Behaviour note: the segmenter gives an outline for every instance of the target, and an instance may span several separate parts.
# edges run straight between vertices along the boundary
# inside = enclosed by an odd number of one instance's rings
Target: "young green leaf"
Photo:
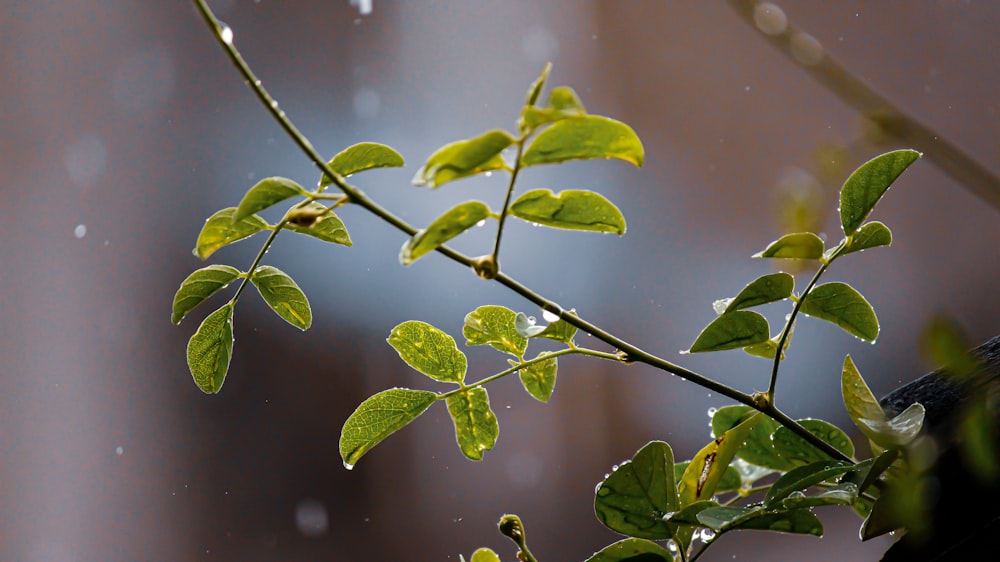
[[[848,242],[846,247],[841,253],[841,255],[854,252],[862,251],[869,248],[884,246],[890,246],[892,239],[892,235],[890,230],[882,223],[878,221],[872,221],[863,225],[848,238]]]
[[[550,398],[553,392],[556,381],[557,367],[557,358],[552,358],[530,365],[519,370],[519,376],[522,384],[525,389],[532,397],[541,402],[546,403]],[[544,357],[549,352],[540,352],[538,357]]]
[[[853,464],[828,459],[798,467],[782,475],[769,489],[764,500],[764,507],[770,509],[776,507],[778,503],[797,491],[802,491],[821,482],[830,480],[848,472],[853,469]]]
[[[187,348],[187,360],[190,371],[197,386],[205,393],[218,393],[223,385],[229,367],[234,339],[232,322],[233,316],[233,302],[228,302],[205,318],[197,330],[190,339]]]
[[[270,308],[283,319],[294,326],[306,331],[311,325],[312,319],[311,309],[308,300],[303,292],[290,276],[272,266],[259,266],[251,277],[251,281]]]
[[[487,205],[478,201],[468,201],[454,207],[436,219],[432,223],[409,239],[402,246],[399,259],[402,265],[407,266],[438,247],[489,217],[490,211]]]
[[[630,536],[655,540],[663,540],[673,537],[675,526],[663,520],[663,516],[680,508],[675,484],[673,467],[674,461],[672,450],[666,442],[652,441],[639,450],[632,459],[621,464],[598,485],[595,498],[595,512],[599,520],[611,530]]]
[[[771,418],[763,415],[753,426],[747,436],[742,447],[737,451],[736,456],[751,464],[770,469],[782,471],[789,470],[795,466],[782,457],[772,441],[772,436],[780,424]],[[720,407],[712,417],[712,427],[713,435],[720,435],[736,424],[753,410],[749,406],[741,405]]]
[[[669,551],[649,540],[638,538],[626,538],[610,545],[595,553],[584,562],[673,562],[675,559]]]
[[[268,223],[254,214],[234,223],[233,218],[236,208],[230,207],[218,211],[208,219],[199,234],[193,253],[201,259],[206,259],[220,248],[248,237],[269,227]]]
[[[603,116],[587,115],[581,117],[559,121],[539,133],[527,148],[522,156],[521,162],[523,166],[555,163],[571,160],[602,158],[607,159],[614,158],[628,162],[638,167],[642,165],[644,158],[644,150],[641,142],[631,127],[621,122]]]
[[[843,483],[832,485],[813,495],[809,496],[793,494],[780,502],[780,507],[784,509],[790,509],[807,508],[832,505],[845,505],[850,506],[857,502],[858,498],[858,489],[856,485],[849,483]]]
[[[531,105],[526,105],[522,110],[519,122],[519,128],[522,132],[531,131],[542,125],[562,120],[580,117],[587,114],[585,108],[572,88],[562,86],[554,88],[550,94],[546,107],[538,107]]]
[[[171,321],[176,325],[194,308],[209,297],[227,286],[241,274],[239,270],[227,265],[210,265],[192,273],[183,281],[174,296]]]
[[[551,72],[552,66],[551,62],[547,62],[544,66],[539,76],[529,87],[525,103],[526,106],[533,106],[536,102]]]
[[[693,353],[724,350],[740,348],[765,341],[769,338],[769,327],[766,319],[756,312],[744,310],[733,311],[718,317],[701,332],[687,353]]]
[[[853,422],[871,441],[884,448],[897,448],[908,444],[917,436],[923,424],[924,410],[920,404],[913,404],[891,420],[887,417],[862,377],[849,354],[845,359],[842,375],[842,393],[846,408]]]
[[[294,232],[314,237],[323,241],[352,247],[352,242],[345,226],[339,217],[322,204],[312,201],[301,209],[318,215],[311,224],[298,224],[293,221],[286,223],[285,228]]]
[[[493,448],[498,437],[499,429],[497,419],[490,406],[488,394],[484,387],[471,387],[449,396],[446,401],[448,410],[454,423],[457,442],[464,455],[471,460],[482,460],[485,451]]]
[[[437,394],[427,391],[402,388],[394,388],[376,394],[365,400],[349,417],[344,424],[339,443],[339,450],[344,463],[348,469],[353,468],[360,458],[387,437],[407,425],[425,411],[437,398]]]
[[[262,180],[253,186],[244,196],[232,218],[233,224],[240,221],[279,202],[295,196],[307,196],[308,194],[302,187],[291,179],[280,177],[270,177]]]
[[[830,460],[830,456],[819,449],[786,427],[780,426],[773,432],[772,440],[775,448],[780,456],[792,466],[802,466],[817,462]],[[804,419],[797,421],[810,432],[849,457],[854,456],[854,446],[848,435],[836,426],[822,420],[814,419]]]
[[[720,533],[733,530],[761,530],[800,534],[809,534],[822,537],[823,527],[818,518],[807,509],[797,509],[785,511],[767,511],[759,507],[743,507],[721,506],[702,510],[697,514],[697,518],[700,523]]]
[[[329,167],[343,177],[374,168],[393,167],[399,167],[404,165],[404,159],[399,153],[387,145],[371,142],[362,142],[353,145],[336,154],[328,163]],[[320,187],[326,187],[334,182],[327,174],[323,174],[320,183]]]
[[[873,308],[864,297],[849,285],[841,282],[833,282],[815,286],[804,298],[800,310],[807,315],[834,323],[852,335],[866,341],[875,342],[879,333],[879,323]]]
[[[738,293],[736,297],[726,301],[726,306],[723,312],[727,313],[785,299],[790,296],[794,287],[794,279],[792,275],[782,272],[762,276],[751,282]]]
[[[738,491],[742,485],[742,481],[740,473],[734,466],[730,465],[725,470],[716,487],[716,493]],[[674,471],[675,481],[680,481],[683,477],[683,475],[691,461],[682,461],[674,465]]]
[[[849,236],[855,233],[887,190],[903,171],[922,155],[916,151],[907,149],[893,151],[873,158],[854,171],[842,187],[840,194],[840,215],[844,233]]]
[[[519,359],[522,358],[527,346],[527,339],[518,333],[515,326],[516,312],[501,306],[491,305],[484,305],[466,315],[463,328],[463,334],[466,338],[466,346],[488,345],[498,350],[512,355]]]
[[[453,338],[441,330],[429,324],[418,321],[406,321],[393,328],[387,340],[405,362],[413,368],[432,379],[444,382],[460,384],[464,381],[467,369],[467,358],[458,348]]]
[[[517,142],[510,134],[502,130],[491,130],[475,138],[453,142],[435,151],[418,171],[413,179],[415,185],[435,188],[454,180],[494,170],[508,168],[500,152]]]
[[[510,205],[510,214],[528,222],[556,228],[597,232],[609,232],[623,235],[626,230],[626,222],[621,212],[615,205],[598,193],[584,190],[565,190],[556,195],[550,189],[536,189],[523,194]]]
[[[495,552],[488,548],[483,547],[476,550],[472,555],[469,562],[501,562],[500,558]]]
[[[824,244],[821,238],[815,234],[810,232],[786,234],[768,245],[764,250],[753,255],[753,258],[809,259],[816,260],[822,258],[824,251]]]
[[[754,424],[764,416],[756,413],[717,437],[702,449],[693,457],[678,486],[680,505],[686,506],[700,500],[710,498],[715,492],[718,484],[736,453],[740,449]]]

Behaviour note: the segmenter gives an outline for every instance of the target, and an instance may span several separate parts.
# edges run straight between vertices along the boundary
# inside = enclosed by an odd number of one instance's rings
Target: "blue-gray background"
[[[459,336],[463,315],[480,304],[502,304],[537,315],[526,303],[436,255],[405,269],[396,260],[403,236],[355,208],[342,210],[355,244],[350,250],[291,235],[280,237],[267,261],[292,275],[311,298],[316,321],[302,334],[273,315],[252,293],[236,308],[236,346],[229,377],[220,396],[204,396],[192,383],[184,359],[185,343],[207,308],[175,327],[168,322],[171,297],[179,282],[202,263],[190,255],[197,229],[212,211],[235,203],[260,178],[279,174],[311,186],[318,174],[271,121],[220,52],[189,2],[7,0],[0,20],[0,559],[32,561],[145,560],[455,560],[482,545],[514,555],[493,525],[503,512],[522,514],[534,552],[544,561],[579,560],[617,538],[592,515],[592,489],[606,471],[651,439],[665,439],[686,459],[708,439],[707,410],[727,402],[651,368],[566,359],[553,400],[544,406],[527,397],[513,378],[490,387],[502,429],[498,445],[478,464],[461,458],[444,408],[435,408],[346,472],[337,453],[340,424],[364,397],[389,386],[433,387],[399,360],[383,340],[394,324],[417,317]],[[711,304],[774,266],[748,257],[781,233],[782,200],[818,189],[825,232],[836,241],[835,184],[804,189],[837,144],[840,167],[848,171],[880,150],[864,142],[862,119],[772,49],[721,2],[376,2],[370,15],[345,0],[333,2],[212,1],[259,76],[321,152],[330,155],[362,139],[388,143],[408,158],[404,169],[374,171],[355,178],[358,185],[413,224],[424,224],[454,203],[475,196],[498,207],[505,180],[496,175],[428,191],[408,185],[421,160],[440,145],[496,127],[512,127],[525,90],[546,60],[555,62],[552,83],[574,86],[590,110],[631,123],[646,145],[647,165],[639,171],[621,162],[587,162],[525,171],[521,187],[594,188],[617,202],[630,222],[626,238],[554,231],[511,222],[502,266],[518,279],[625,339],[745,390],[766,389],[769,364],[734,353],[677,357],[712,316]],[[884,335],[871,347],[817,321],[801,321],[778,388],[780,405],[793,415],[822,417],[847,426],[837,383],[843,356],[850,352],[878,395],[928,369],[917,350],[919,330],[931,313],[948,311],[979,341],[999,332],[996,290],[1000,220],[925,159],[912,167],[876,211],[895,233],[894,245],[839,262],[829,276],[858,286],[879,311]],[[813,34],[843,64],[994,170],[1000,150],[1000,85],[995,62],[1000,5],[990,2],[813,2],[783,2],[790,19]],[[855,515],[826,511],[827,537],[726,536],[704,559],[876,559],[888,542],[858,543]],[[261,242],[255,239],[220,251],[211,261],[246,267]],[[472,375],[481,377],[505,366],[496,354],[471,351]],[[486,253],[489,233],[476,232],[455,244],[469,253]]]

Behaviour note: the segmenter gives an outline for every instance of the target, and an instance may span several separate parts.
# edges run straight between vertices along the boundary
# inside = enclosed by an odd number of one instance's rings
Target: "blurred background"
[[[372,451],[352,472],[343,469],[337,447],[342,422],[365,397],[389,387],[436,388],[401,362],[384,340],[399,322],[420,318],[461,338],[462,317],[481,304],[500,304],[538,316],[527,303],[435,254],[404,270],[397,260],[404,236],[354,207],[340,211],[355,243],[350,249],[291,234],[280,236],[266,261],[293,276],[311,299],[315,324],[303,334],[273,314],[249,292],[235,310],[235,352],[224,389],[213,397],[195,387],[185,363],[185,343],[219,296],[177,327],[168,321],[173,294],[182,279],[203,264],[190,253],[200,227],[217,208],[234,205],[258,179],[278,174],[312,186],[320,176],[267,115],[221,52],[190,3],[146,0],[7,0],[0,12],[0,480],[0,560],[37,561],[217,560],[455,560],[484,545],[513,560],[513,547],[494,530],[503,512],[521,514],[533,552],[545,561],[578,561],[618,538],[593,516],[593,488],[605,473],[653,438],[670,441],[678,459],[690,458],[709,438],[707,411],[728,401],[659,371],[570,358],[561,362],[555,395],[547,406],[533,401],[512,377],[489,387],[501,428],[498,444],[477,464],[461,457],[447,412],[438,406]],[[563,232],[512,222],[504,239],[503,269],[530,287],[647,350],[747,391],[766,389],[770,363],[735,352],[678,357],[713,316],[711,304],[778,266],[748,257],[789,229],[816,228],[839,240],[835,197],[849,171],[894,143],[875,145],[862,116],[828,93],[721,2],[462,2],[214,0],[212,4],[259,77],[321,153],[331,155],[361,140],[388,143],[408,158],[406,168],[371,171],[352,181],[412,224],[424,225],[456,202],[476,197],[500,208],[506,179],[500,173],[428,191],[408,184],[423,159],[440,145],[498,127],[512,129],[526,89],[547,60],[555,63],[550,85],[572,85],[591,111],[631,123],[646,145],[647,165],[637,170],[621,162],[584,162],[529,169],[520,177],[520,188],[594,189],[616,202],[629,220],[626,238]],[[917,350],[920,330],[931,314],[950,313],[978,342],[998,333],[999,216],[924,159],[910,168],[875,212],[894,232],[894,245],[837,262],[827,279],[849,281],[871,300],[883,325],[877,346],[865,344],[818,320],[801,321],[778,385],[778,404],[794,417],[819,417],[849,427],[839,395],[839,372],[849,352],[878,396],[930,369]],[[788,19],[812,34],[832,57],[996,172],[1000,152],[999,3],[964,1],[900,3],[782,1]],[[723,537],[702,560],[876,560],[890,539],[859,543],[857,516],[827,508],[825,538],[736,533]],[[256,238],[222,249],[210,261],[246,268],[264,240]],[[498,353],[471,349],[470,377],[480,378],[506,367]],[[489,251],[486,227],[457,240],[456,247],[474,255]],[[774,326],[789,309],[781,304],[768,312]]]

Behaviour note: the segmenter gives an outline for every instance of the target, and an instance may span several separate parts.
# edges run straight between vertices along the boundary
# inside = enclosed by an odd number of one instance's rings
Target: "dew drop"
[[[710,418],[714,416],[717,412],[717,408],[713,407],[710,407],[707,411],[707,413]]]
[[[770,36],[779,35],[786,31],[788,22],[787,17],[781,8],[775,4],[768,2],[763,2],[755,6],[753,16],[754,22],[758,29],[765,34]]]
[[[233,40],[234,35],[232,29],[226,24],[219,22],[219,34],[222,40],[227,44],[231,45]]]
[[[354,466],[353,464],[349,463],[346,461],[344,461],[343,464],[345,469],[349,470],[353,470]]]
[[[553,323],[561,319],[558,315],[546,310],[544,310],[542,315],[544,320],[549,323]]]
[[[494,174],[493,173],[492,171],[488,171],[483,175],[486,177],[490,177]]]
[[[483,219],[479,221],[476,224],[477,227],[481,227],[485,225],[487,220]]]

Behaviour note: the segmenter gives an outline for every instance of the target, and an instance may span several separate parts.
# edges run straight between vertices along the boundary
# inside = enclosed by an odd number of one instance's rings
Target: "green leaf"
[[[427,391],[402,388],[393,388],[376,394],[362,402],[346,421],[343,426],[339,443],[340,453],[346,468],[351,469],[361,457],[390,435],[407,425],[425,411],[437,398],[437,394]]]
[[[965,381],[980,368],[980,359],[968,351],[972,346],[968,337],[962,328],[954,319],[939,315],[935,315],[930,318],[925,326],[920,339],[920,347],[923,355],[935,365],[947,371],[949,377],[954,377],[956,381]]]
[[[780,426],[774,432],[772,438],[773,443],[779,455],[786,460],[792,466],[802,466],[817,462],[830,460],[830,456],[819,449],[786,427]],[[819,419],[803,419],[797,421],[810,432],[849,457],[854,456],[854,446],[848,435],[836,426]]]
[[[762,342],[769,338],[769,327],[766,319],[761,315],[752,311],[741,310],[722,315],[709,324],[696,339],[687,353],[693,353],[734,349]]]
[[[547,62],[544,66],[538,78],[530,85],[525,103],[526,106],[533,106],[536,102],[551,72],[552,66],[551,62]]]
[[[609,232],[623,235],[626,230],[626,222],[621,212],[615,205],[598,193],[584,190],[565,190],[556,195],[550,189],[534,189],[520,196],[510,207],[510,214],[531,223],[535,223],[555,228],[596,232]]]
[[[300,234],[311,236],[323,241],[352,247],[352,242],[345,225],[337,215],[322,204],[313,201],[299,209],[307,219],[298,224],[292,221],[285,224],[284,228]],[[308,220],[309,216],[313,220]]]
[[[892,239],[891,231],[882,223],[878,221],[873,221],[863,225],[854,233],[849,237],[847,245],[840,255],[856,252],[875,247],[891,245]]]
[[[780,506],[785,509],[791,509],[806,508],[833,505],[852,505],[858,500],[858,489],[856,485],[849,483],[841,483],[824,489],[815,495],[807,496],[793,492],[791,495],[780,502]]]
[[[519,374],[521,382],[525,389],[532,397],[541,402],[546,403],[550,398],[553,392],[556,381],[557,366],[557,358],[552,358],[530,365],[519,370]],[[550,353],[542,352],[538,356],[539,359]]]
[[[723,532],[733,530],[761,530],[800,534],[809,534],[822,537],[823,527],[818,518],[807,509],[798,509],[776,512],[755,508],[721,506],[716,508],[709,508],[698,513],[697,517],[700,522],[718,532]]]
[[[824,244],[821,238],[815,234],[810,232],[786,234],[768,245],[764,250],[753,255],[753,258],[811,259],[817,260],[823,257],[824,249]]]
[[[674,478],[672,450],[666,442],[652,441],[639,450],[632,458],[616,468],[598,486],[595,499],[595,512],[599,520],[611,530],[634,537],[661,540],[672,538],[675,526],[663,520],[663,516],[680,508]]]
[[[681,506],[686,506],[700,500],[710,498],[714,495],[718,484],[736,453],[740,449],[754,424],[764,416],[755,414],[720,435],[702,449],[693,457],[678,486],[678,492]]]
[[[842,187],[840,194],[840,211],[841,221],[845,234],[850,236],[858,229],[887,190],[903,171],[922,155],[916,151],[907,149],[893,151],[873,158],[854,171]]]
[[[329,167],[343,177],[374,168],[393,167],[399,167],[404,165],[404,159],[399,153],[387,145],[371,142],[362,142],[353,145],[336,154],[328,163]],[[325,187],[333,183],[332,179],[324,173],[320,182],[320,187]]]
[[[736,456],[751,464],[770,469],[784,471],[795,467],[789,461],[780,455],[772,440],[772,436],[779,426],[778,422],[769,417],[761,415],[758,421],[753,426],[747,436],[742,447],[737,451]],[[712,427],[713,435],[720,435],[735,425],[754,409],[741,404],[719,408],[712,417]]]
[[[499,428],[496,416],[491,409],[487,391],[482,387],[473,387],[449,396],[446,401],[449,412],[454,422],[457,442],[464,455],[471,460],[481,460],[485,451],[493,448],[498,437]]]
[[[888,419],[878,402],[863,379],[849,354],[845,359],[842,375],[842,393],[846,408],[853,422],[871,441],[884,448],[898,448],[911,442],[918,434],[923,424],[924,410],[920,404],[913,404],[891,420]]]
[[[865,492],[896,460],[900,456],[900,451],[896,449],[890,449],[883,452],[876,457],[863,461],[854,466],[852,470],[841,478],[841,482],[847,482],[855,484],[859,493]]]
[[[475,311],[468,313],[464,319],[463,334],[467,338],[466,346],[483,345],[487,344],[496,349],[522,359],[527,346],[527,340],[517,332],[515,325],[516,312],[501,306],[487,305],[478,307]]]
[[[614,158],[628,162],[638,167],[642,165],[644,158],[644,150],[641,142],[631,127],[621,122],[602,116],[587,115],[581,117],[559,121],[539,133],[527,148],[522,156],[521,162],[523,166],[556,163],[569,160],[603,158],[607,159]]]
[[[529,105],[523,107],[519,122],[519,128],[522,132],[531,131],[542,125],[562,120],[580,117],[586,114],[586,110],[573,89],[565,86],[555,87],[551,92],[547,105],[542,108]]]
[[[475,138],[453,142],[435,151],[418,171],[413,180],[414,185],[435,188],[454,180],[493,170],[508,168],[500,152],[517,142],[510,134],[502,130],[491,130]]]
[[[544,330],[532,337],[540,337],[562,342],[567,343],[571,343],[577,331],[576,327],[561,319],[549,324]],[[572,309],[569,313],[576,314]]]
[[[177,324],[194,308],[209,297],[227,286],[241,274],[239,270],[227,265],[210,265],[192,273],[183,281],[174,296],[171,319],[172,323]]]
[[[458,348],[453,338],[441,330],[429,324],[418,321],[406,321],[393,328],[387,340],[403,360],[414,369],[437,381],[460,384],[464,381],[467,369],[467,358]]]
[[[873,308],[864,297],[849,285],[841,282],[833,282],[815,286],[804,298],[800,310],[804,314],[834,323],[852,335],[866,341],[875,342],[879,333],[879,323]]]
[[[312,318],[311,310],[308,300],[303,292],[290,276],[272,266],[259,266],[250,279],[262,297],[274,312],[286,321],[302,330],[306,330],[311,326]]]
[[[206,222],[199,234],[193,253],[201,259],[206,259],[220,248],[250,236],[269,227],[268,223],[256,215],[252,215],[234,223],[233,218],[236,208],[230,207],[221,210],[212,215]]]
[[[400,252],[400,263],[406,267],[421,257],[489,217],[490,211],[487,205],[478,201],[468,201],[454,207],[436,219],[432,223],[409,239],[403,245]]]
[[[500,558],[495,552],[488,548],[483,547],[476,550],[472,555],[469,562],[501,562]]]
[[[298,184],[291,179],[280,177],[270,177],[262,180],[253,186],[244,196],[232,218],[232,222],[236,223],[279,202],[295,196],[308,196],[307,192]]]
[[[190,339],[187,348],[187,360],[190,371],[197,386],[205,393],[219,393],[223,384],[229,367],[233,345],[233,302],[228,302],[205,318],[197,330]]]
[[[597,552],[584,562],[674,562],[673,555],[668,551],[654,542],[639,538],[626,538],[610,545]]]
[[[762,276],[750,283],[739,292],[736,297],[717,302],[726,304],[722,312],[727,313],[785,299],[790,296],[794,287],[794,279],[792,275],[782,272]]]
[[[742,486],[742,480],[739,471],[730,464],[724,472],[716,487],[716,493],[738,491]],[[691,461],[683,461],[674,465],[674,473],[676,481],[680,481]]]
[[[853,465],[845,462],[828,459],[798,467],[784,474],[772,485],[765,496],[764,503],[765,508],[774,508],[778,503],[790,496],[793,492],[805,490],[810,487],[825,481],[830,481],[834,478],[846,473],[853,469]]]
[[[670,514],[667,518],[667,522],[693,526],[699,526],[703,525],[697,520],[697,514],[704,510],[721,506],[718,502],[711,500],[699,500],[681,509]]]
[[[780,338],[780,334],[776,338],[772,338],[762,342],[743,347],[743,351],[752,356],[770,359],[774,359],[778,349],[778,343],[775,339]],[[784,353],[782,353],[782,359],[784,359]],[[788,341],[786,340],[786,350]]]

